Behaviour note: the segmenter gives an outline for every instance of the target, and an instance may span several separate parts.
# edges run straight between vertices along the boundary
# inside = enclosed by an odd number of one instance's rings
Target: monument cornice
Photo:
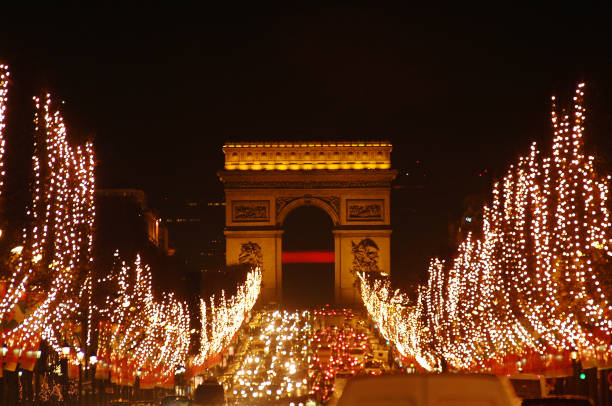
[[[299,189],[374,188],[389,188],[398,173],[393,169],[386,170],[329,170],[289,171],[232,171],[224,170],[217,172],[218,177],[225,185],[225,189],[264,189],[268,188]]]

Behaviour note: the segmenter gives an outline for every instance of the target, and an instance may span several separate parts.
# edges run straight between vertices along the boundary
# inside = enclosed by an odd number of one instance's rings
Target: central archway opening
[[[288,214],[283,223],[282,256],[282,294],[284,306],[294,308],[310,308],[334,302],[334,239],[332,231],[333,223],[328,214],[323,210],[315,206],[302,206],[293,210]]]

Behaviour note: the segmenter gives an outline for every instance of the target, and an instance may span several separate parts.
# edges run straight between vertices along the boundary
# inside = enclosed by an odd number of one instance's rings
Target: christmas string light
[[[223,291],[219,300],[215,299],[214,294],[209,300],[208,307],[205,299],[200,299],[201,321],[201,338],[200,350],[192,364],[198,369],[203,368],[207,362],[222,352],[232,341],[249,312],[256,302],[261,290],[262,274],[260,268],[255,268],[248,272],[245,282],[239,286],[236,294],[227,300]]]
[[[612,333],[611,308],[603,283],[612,258],[609,212],[607,208],[609,178],[596,175],[592,157],[586,156],[583,144],[585,109],[583,105],[584,85],[579,83],[573,98],[572,113],[558,112],[553,98],[552,122],[554,136],[551,156],[543,156],[533,143],[529,154],[510,167],[503,179],[493,186],[491,203],[483,208],[482,238],[477,239],[471,234],[461,243],[453,260],[448,263],[436,258],[430,262],[428,283],[418,289],[418,297],[412,302],[401,292],[391,293],[388,283],[360,274],[360,285],[363,302],[385,336],[395,344],[403,355],[413,357],[425,368],[445,364],[455,369],[507,373],[527,370],[540,371],[555,367],[550,362],[557,354],[567,361],[574,350],[583,360],[594,360],[604,352],[611,357],[609,344]]]
[[[43,101],[35,97],[35,138],[33,162],[34,173],[32,202],[28,212],[32,223],[24,230],[24,247],[19,258],[18,265],[8,281],[6,293],[0,304],[0,316],[6,318],[19,300],[25,298],[33,309],[16,328],[3,332],[3,339],[12,349],[36,349],[39,341],[44,338],[59,353],[61,346],[58,337],[78,308],[74,293],[78,291],[77,287],[87,269],[92,264],[93,224],[95,213],[94,199],[95,181],[93,173],[95,163],[92,144],[88,143],[83,147],[73,147],[68,143],[65,124],[59,111],[54,109],[51,96],[47,94]]]
[[[429,335],[420,333],[427,328],[424,319],[424,314],[420,299],[415,303],[411,302],[407,295],[397,290],[391,291],[389,279],[372,279],[364,274],[358,274],[362,299],[367,310],[385,339],[394,343],[402,357],[415,359],[425,370],[431,371],[435,365],[435,360],[426,350],[429,346]]]
[[[2,331],[2,340],[7,344],[10,354],[17,354],[14,360],[25,365],[26,357],[32,357],[42,339],[60,355],[65,344],[71,348],[67,356],[70,367],[83,362],[79,354],[96,352],[100,355],[99,372],[112,369],[115,378],[133,380],[136,371],[142,371],[142,380],[167,383],[172,380],[176,365],[185,364],[189,343],[189,317],[186,304],[175,299],[172,294],[164,294],[159,302],[153,299],[150,270],[137,259],[133,268],[125,266],[117,278],[109,277],[97,281],[95,288],[99,288],[101,282],[117,281],[122,301],[117,303],[110,297],[102,307],[92,301],[94,287],[93,266],[93,228],[95,217],[95,189],[93,145],[71,146],[67,139],[66,128],[59,110],[55,109],[49,93],[42,98],[35,97],[34,140],[32,199],[28,212],[31,222],[23,231],[23,247],[19,252],[18,264],[7,282],[6,292],[0,303],[0,317],[6,321],[18,301],[25,299],[31,309],[22,322],[14,328]],[[134,269],[135,281],[128,276],[130,269]],[[5,89],[7,75],[3,75],[1,85]],[[3,90],[0,107],[4,107],[5,94]],[[97,331],[92,328],[94,321],[99,323]]]
[[[110,370],[112,377],[119,383],[133,382],[139,373],[140,379],[148,385],[158,386],[172,380],[177,365],[185,365],[190,342],[189,315],[186,303],[179,301],[171,294],[163,294],[160,300],[154,300],[151,271],[147,265],[143,266],[138,256],[132,267],[122,263],[119,273],[109,278],[117,290],[115,294],[106,298],[105,305],[100,309],[101,319],[99,324],[98,349],[97,355],[100,371]]]
[[[0,64],[0,197],[3,193],[5,172],[4,165],[5,144],[4,131],[6,126],[5,121],[6,115],[5,115],[8,97],[8,85],[10,73],[7,65]],[[0,231],[0,238],[1,236],[1,229]]]

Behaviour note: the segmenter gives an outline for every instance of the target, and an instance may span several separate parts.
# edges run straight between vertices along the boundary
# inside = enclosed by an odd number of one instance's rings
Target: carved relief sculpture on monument
[[[378,264],[379,256],[379,247],[371,238],[365,238],[356,244],[352,240],[352,249],[353,259],[351,271],[355,275],[360,272],[381,272]]]
[[[269,221],[269,201],[265,200],[240,200],[236,201],[232,201],[232,221],[237,222],[265,222]]]
[[[347,221],[384,221],[384,199],[347,199]]]
[[[261,267],[263,264],[263,257],[262,250],[259,244],[250,241],[241,245],[241,249],[239,257],[239,264],[250,264],[255,267]]]

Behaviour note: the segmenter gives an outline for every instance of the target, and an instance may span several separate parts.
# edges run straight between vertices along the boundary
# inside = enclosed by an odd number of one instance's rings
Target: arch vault
[[[352,304],[359,300],[355,286],[355,270],[364,270],[390,273],[390,186],[397,173],[391,167],[391,144],[386,142],[303,142],[299,143],[229,143],[224,145],[225,168],[217,173],[224,185],[226,206],[226,264],[248,262],[259,265],[263,268],[263,300],[268,301],[282,301],[282,225],[288,214],[297,207],[313,205],[323,210],[332,218],[334,239],[334,296],[336,304]]]

